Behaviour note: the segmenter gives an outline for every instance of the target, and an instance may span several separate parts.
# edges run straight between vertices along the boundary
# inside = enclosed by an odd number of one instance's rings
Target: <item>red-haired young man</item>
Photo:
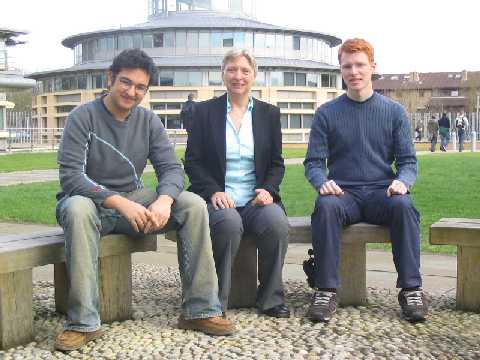
[[[401,289],[398,298],[404,317],[411,322],[424,320],[428,310],[425,296],[421,288],[422,282],[420,271],[420,240],[419,215],[409,195],[409,190],[417,176],[417,163],[410,130],[410,124],[405,111],[401,105],[373,91],[372,76],[375,70],[373,46],[363,39],[350,39],[340,47],[338,55],[342,76],[347,88],[347,93],[323,105],[317,110],[312,126],[307,154],[304,163],[306,177],[319,193],[312,216],[312,240],[315,257],[315,289],[308,315],[311,320],[328,322],[337,309],[336,289],[340,286],[338,271],[341,233],[344,226],[364,221],[389,227],[394,261],[398,274],[397,287]]]

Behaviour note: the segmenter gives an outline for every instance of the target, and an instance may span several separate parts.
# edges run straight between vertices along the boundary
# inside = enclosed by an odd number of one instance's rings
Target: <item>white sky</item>
[[[312,30],[332,34],[344,40],[353,37],[364,37],[375,46],[379,73],[445,71],[480,70],[480,0],[405,0],[401,1],[377,0],[343,0],[339,1],[311,0],[257,0],[257,20],[282,26]],[[30,31],[24,38],[29,43],[8,50],[15,66],[30,72],[67,67],[73,65],[73,51],[61,45],[61,40],[69,36],[85,32],[128,26],[147,21],[147,0],[2,0],[0,15],[0,26]]]

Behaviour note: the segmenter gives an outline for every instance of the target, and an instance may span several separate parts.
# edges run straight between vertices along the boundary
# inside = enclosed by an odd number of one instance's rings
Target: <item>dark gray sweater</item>
[[[410,122],[403,107],[398,103],[375,92],[370,98],[363,102],[357,102],[351,99],[345,94],[320,106],[315,115],[312,125],[307,154],[304,163],[306,177],[317,191],[327,180],[332,179],[340,186],[387,186],[395,179],[401,180],[408,188],[415,182],[417,171],[417,165],[415,152],[412,140]],[[394,162],[396,171],[391,168]]]
[[[101,205],[106,197],[123,192],[127,192],[144,187],[141,178],[148,158],[154,167],[158,181],[157,191],[159,195],[166,194],[175,199],[183,189],[184,175],[183,169],[176,159],[174,149],[159,118],[151,111],[141,107],[134,107],[125,122],[117,121],[108,111],[100,98],[80,106],[70,113],[64,130],[58,154],[59,171],[61,190],[57,195],[58,200],[65,196],[81,195],[92,199],[97,205]]]

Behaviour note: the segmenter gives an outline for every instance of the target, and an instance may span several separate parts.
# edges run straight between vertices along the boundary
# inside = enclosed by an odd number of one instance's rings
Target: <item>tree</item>
[[[15,111],[21,112],[26,111],[31,111],[32,109],[33,92],[32,89],[5,89],[6,99],[11,102],[15,103]]]

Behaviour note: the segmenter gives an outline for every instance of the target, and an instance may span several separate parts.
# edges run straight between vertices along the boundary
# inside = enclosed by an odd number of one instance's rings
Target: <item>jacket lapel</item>
[[[225,175],[226,171],[226,105],[227,97],[225,93],[215,101],[213,110],[210,115],[212,116],[212,129],[207,129],[207,131],[211,131],[215,145],[216,154],[219,160],[220,167],[223,175]]]
[[[266,122],[261,120],[264,118],[264,110],[260,103],[255,99],[253,99],[254,103],[252,113],[252,124],[254,143],[254,153],[255,171],[257,180],[263,166],[262,152],[263,146],[265,130],[264,127]]]

